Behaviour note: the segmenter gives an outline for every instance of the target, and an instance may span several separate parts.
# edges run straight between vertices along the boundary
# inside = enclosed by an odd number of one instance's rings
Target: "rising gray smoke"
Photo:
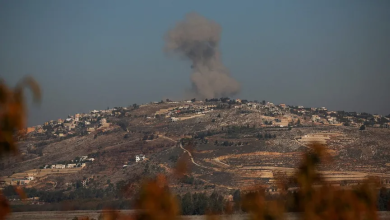
[[[230,76],[228,69],[221,63],[219,52],[219,43],[221,31],[220,25],[201,16],[195,13],[191,13],[186,15],[185,19],[177,24],[173,29],[169,30],[165,37],[166,45],[165,50],[176,53],[192,61],[192,66],[193,72],[191,76],[192,86],[193,92],[200,98],[216,98],[234,95],[240,91],[240,84]]]

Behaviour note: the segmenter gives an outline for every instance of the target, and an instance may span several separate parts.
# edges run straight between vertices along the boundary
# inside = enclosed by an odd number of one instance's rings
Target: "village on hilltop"
[[[23,133],[30,135],[54,137],[58,138],[77,135],[89,134],[95,132],[104,132],[112,129],[109,119],[112,117],[131,117],[131,110],[138,108],[165,103],[174,104],[175,106],[165,109],[161,109],[152,114],[143,116],[147,119],[153,119],[157,117],[163,117],[170,118],[172,122],[199,117],[216,109],[235,108],[243,111],[248,110],[258,112],[262,118],[261,126],[270,127],[286,127],[293,126],[297,124],[303,125],[307,124],[341,126],[351,126],[356,127],[367,126],[377,128],[390,128],[390,115],[384,116],[376,114],[338,111],[331,111],[324,107],[314,108],[315,107],[294,106],[283,104],[276,105],[269,102],[264,102],[250,101],[238,99],[221,98],[219,99],[207,99],[203,101],[194,99],[178,102],[169,100],[140,105],[135,104],[129,107],[116,107],[112,109],[102,110],[94,110],[88,113],[78,113],[74,115],[70,115],[65,119],[51,120],[41,125],[26,128]]]

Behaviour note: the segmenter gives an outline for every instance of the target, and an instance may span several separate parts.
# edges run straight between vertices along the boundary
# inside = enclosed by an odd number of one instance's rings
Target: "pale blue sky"
[[[262,1],[258,0],[183,1],[162,0],[150,1],[90,0],[76,1],[30,0],[10,1],[0,0],[0,76],[13,86],[23,75],[32,74],[39,82],[43,90],[43,101],[40,107],[31,107],[30,124],[35,125],[51,119],[63,118],[70,114],[92,110],[160,100],[164,98],[182,98],[186,89],[190,88],[190,63],[174,57],[167,57],[163,52],[163,35],[189,12],[196,12],[219,23],[223,28],[221,46],[223,61],[232,74],[243,86],[242,91],[237,97],[253,100],[268,100],[273,102],[317,107],[324,106],[334,110],[363,111],[384,114],[390,114],[390,0],[344,0],[302,1],[296,0]]]

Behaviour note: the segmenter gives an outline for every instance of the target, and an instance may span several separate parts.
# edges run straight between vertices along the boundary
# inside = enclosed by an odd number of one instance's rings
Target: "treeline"
[[[242,146],[247,145],[250,143],[248,142],[243,142],[239,141],[239,142],[226,141],[222,141],[218,142],[218,140],[215,140],[214,145],[219,146]]]
[[[145,140],[143,141],[148,140],[154,140],[154,139],[159,137],[158,134],[154,135],[155,134],[147,135],[149,134],[145,134],[142,140]]]
[[[244,134],[248,134],[252,133],[256,131],[255,125],[254,125],[251,127],[248,123],[247,125],[239,126],[228,126],[224,128],[222,126],[222,131],[225,131],[226,133],[225,137],[227,138],[236,139],[240,138],[240,135]]]
[[[181,183],[193,185],[202,185],[205,183],[202,180],[196,179],[192,176],[185,175],[182,179],[181,177]]]
[[[207,137],[212,136],[216,134],[218,134],[218,132],[214,131],[212,131],[208,130],[210,131],[200,132],[196,133],[194,136],[195,140],[196,139],[204,140],[206,136]]]
[[[264,136],[262,133],[258,133],[256,137],[260,140],[261,139],[267,139],[276,138],[276,134],[273,134],[273,135],[269,133],[265,133]]]
[[[12,205],[11,207],[13,212],[21,212],[42,211],[63,211],[65,206],[69,210],[101,210],[107,208],[115,209],[119,210],[124,209],[131,209],[132,201],[127,199],[108,200],[96,199],[86,199],[84,200],[79,200],[65,201],[57,203],[52,203],[36,205],[30,205],[26,204],[20,205]]]
[[[132,208],[132,201],[126,198],[119,196],[114,192],[110,198],[102,196],[98,191],[103,191],[103,195],[105,190],[98,190],[84,189],[74,191],[74,194],[67,194],[61,191],[53,191],[51,192],[39,191],[35,189],[24,189],[24,190],[28,197],[40,197],[40,201],[44,201],[48,204],[40,205],[16,205],[12,206],[13,211],[53,211],[62,210],[63,204],[70,205],[72,210],[99,210],[108,207],[118,209],[127,209]],[[180,204],[182,215],[203,215],[209,213],[220,214],[224,213],[226,207],[228,202],[222,195],[214,191],[211,195],[204,193],[188,193],[177,197]],[[390,190],[383,187],[378,193],[377,202],[377,207],[378,211],[390,211]],[[288,204],[285,209],[289,212],[302,212],[301,207],[298,207],[298,192],[287,192],[287,200],[296,201]],[[240,201],[242,196],[239,190],[236,190],[233,194],[233,209],[237,212],[246,212],[246,210],[241,208]],[[3,192],[8,197],[17,197],[17,193],[10,189],[14,187],[6,187]],[[278,199],[278,195],[267,195],[266,198],[267,201]],[[183,182],[195,184],[195,180],[188,176]],[[117,192],[122,194],[124,192]]]
[[[182,196],[178,196],[178,200],[180,201],[181,207],[181,211],[182,215],[204,215],[207,213],[219,214],[223,213],[224,210],[227,202],[222,195],[218,194],[217,192],[213,192],[209,197],[206,193],[186,193],[186,194]]]
[[[384,187],[383,186],[380,190],[378,197],[378,203],[377,205],[378,211],[390,211],[390,190],[389,190]]]
[[[106,199],[110,198],[114,199],[123,198],[122,189],[125,183],[122,181],[118,182],[115,187],[113,183],[109,183],[108,187],[104,189],[87,188],[83,188],[81,182],[77,180],[76,184],[76,189],[72,191],[61,190],[49,191],[38,190],[34,188],[25,188],[23,189],[26,194],[27,198],[35,197],[39,197],[39,200],[46,203],[56,203],[68,200],[95,199]],[[4,188],[3,193],[7,198],[18,198],[18,194],[15,191],[13,186],[8,186]]]
[[[256,127],[254,125],[250,126],[248,123],[247,125],[237,126],[229,126],[223,127],[219,130],[212,130],[200,132],[196,133],[193,137],[196,139],[205,140],[206,137],[215,136],[213,135],[219,134],[226,133],[226,137],[229,138],[237,138],[241,137],[238,135],[245,133],[250,134],[248,133],[253,133],[257,131]],[[217,116],[220,117],[220,115]]]

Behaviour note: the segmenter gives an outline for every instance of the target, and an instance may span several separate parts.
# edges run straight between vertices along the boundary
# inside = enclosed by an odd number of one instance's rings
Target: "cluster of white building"
[[[93,110],[89,113],[78,113],[74,115],[70,115],[65,119],[51,120],[44,123],[44,126],[51,126],[53,129],[52,133],[54,136],[63,137],[67,136],[67,134],[73,134],[76,126],[80,124],[86,126],[89,133],[98,129],[104,129],[109,127],[111,123],[107,123],[106,117],[116,115],[121,112],[114,111],[117,109],[113,109],[103,110]],[[34,131],[38,133],[43,133],[47,130],[43,130],[43,126],[35,126],[37,127],[27,128],[27,133]],[[94,122],[99,122],[97,126],[90,126]],[[57,126],[61,124],[63,126]],[[100,118],[100,121],[97,120]],[[122,108],[125,109],[127,108]]]
[[[144,154],[140,154],[135,156],[135,161],[136,163],[146,160],[146,156]],[[128,167],[128,164],[123,165],[123,169],[124,168]]]
[[[43,169],[64,169],[68,168],[68,169],[72,168],[76,168],[79,167],[83,168],[87,165],[86,164],[85,162],[89,161],[92,162],[96,159],[92,158],[88,158],[88,156],[81,156],[79,160],[73,160],[71,161],[75,163],[61,164],[45,165]]]

